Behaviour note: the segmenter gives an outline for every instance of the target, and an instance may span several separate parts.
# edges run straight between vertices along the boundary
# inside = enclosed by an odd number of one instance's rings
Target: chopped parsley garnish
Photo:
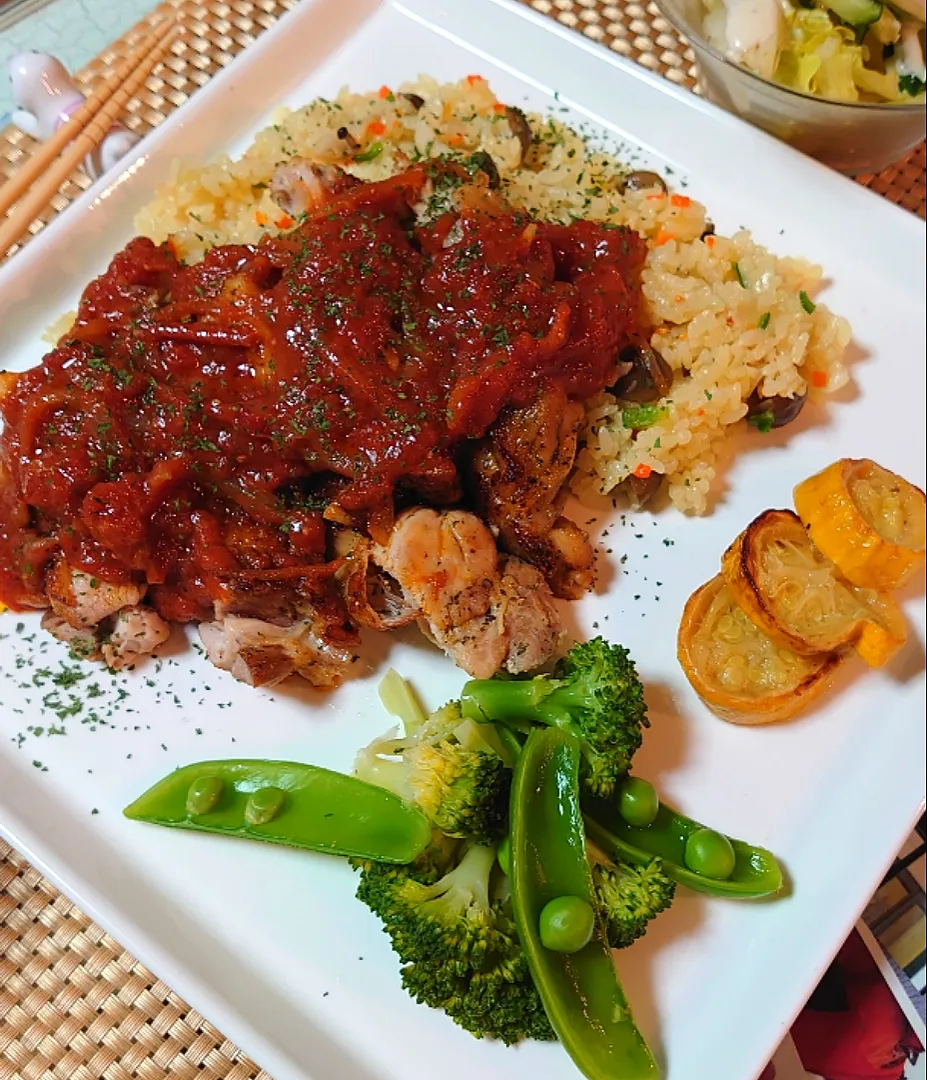
[[[771,317],[771,313],[767,311],[761,315],[757,325],[759,330],[765,330],[769,325]]]
[[[898,82],[899,92],[912,96],[915,96],[923,92],[927,86],[924,80],[912,73],[905,73],[899,77]]]
[[[765,410],[750,417],[748,422],[759,432],[763,434],[769,433],[774,428],[774,416],[771,410]]]
[[[801,290],[799,294],[800,303],[805,312],[809,314],[813,313],[816,308],[816,304],[811,300],[806,291]]]

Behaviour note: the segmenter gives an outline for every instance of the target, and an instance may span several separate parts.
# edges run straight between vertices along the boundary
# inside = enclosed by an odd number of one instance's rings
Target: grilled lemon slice
[[[786,510],[767,510],[753,521],[726,551],[722,559],[722,573],[737,603],[752,622],[781,645],[803,656],[838,651],[851,645],[870,666],[879,667],[906,641],[906,628],[902,614],[888,594],[851,585],[839,576],[835,566],[813,546],[798,516]]]
[[[842,459],[798,485],[794,492],[795,506],[816,547],[839,568],[842,575],[854,585],[882,589],[898,588],[924,562],[927,545],[927,518],[924,492],[871,460]]]
[[[760,724],[786,720],[797,714],[827,688],[841,660],[840,654],[826,653],[808,657],[799,655],[779,644],[752,623],[738,606],[722,575],[718,575],[695,592],[686,603],[676,644],[678,658],[690,683],[709,708],[724,720],[741,724]]]

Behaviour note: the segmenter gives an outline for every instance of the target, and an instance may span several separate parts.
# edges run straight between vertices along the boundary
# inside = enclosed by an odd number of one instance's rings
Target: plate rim
[[[156,971],[178,967],[165,958],[165,951],[115,901],[99,891],[73,860],[63,870],[45,855],[51,849],[0,797],[0,834],[71,899],[144,964]],[[785,159],[814,170],[818,176],[838,177],[845,195],[853,188],[863,196],[865,206],[874,206],[873,199],[882,204],[884,216],[889,205],[900,213],[895,222],[907,220],[920,235],[926,223],[870,190],[804,156],[726,112],[623,57],[513,0],[478,0],[484,5],[498,7],[529,21],[570,48],[583,50],[678,102],[683,107],[705,113],[790,155],[773,163],[777,169]],[[310,21],[327,0],[308,0],[287,12],[249,48],[198,92],[187,112],[179,108],[145,140],[137,156],[123,161],[84,192],[73,204],[83,212],[100,204],[107,192],[130,174],[136,162],[157,153],[162,141],[179,125],[195,120],[197,103],[213,100],[243,72],[246,63],[273,51],[292,21]],[[278,1056],[244,1014],[224,1008],[205,982],[181,965],[182,975],[172,974],[171,985],[190,1003],[209,1000],[208,1015],[220,1019],[223,1032],[233,1031],[235,1040],[252,1058],[270,1064]],[[68,216],[62,214],[0,271],[0,287],[46,257],[47,251],[65,243]],[[417,17],[442,5],[432,0],[381,0],[372,4],[363,21],[387,6]],[[924,798],[900,838],[899,844],[924,808]],[[275,1070],[283,1077],[293,1064],[280,1059]],[[894,856],[894,851],[885,858],[886,869]]]

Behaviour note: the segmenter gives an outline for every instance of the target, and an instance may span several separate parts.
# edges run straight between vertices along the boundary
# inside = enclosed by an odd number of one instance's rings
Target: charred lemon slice
[[[755,625],[783,646],[803,656],[838,651],[851,645],[871,667],[881,666],[906,641],[906,628],[901,612],[887,594],[851,585],[839,577],[835,566],[813,546],[799,518],[789,510],[768,510],[755,519],[727,550],[722,559],[722,573],[737,603]]]
[[[677,652],[680,663],[692,686],[709,708],[724,720],[741,724],[760,724],[785,720],[795,715],[827,688],[840,662],[839,654],[819,654],[811,657],[801,656],[778,643],[753,624],[738,606],[722,575],[718,575],[695,592],[686,603],[678,635]]]
[[[793,493],[796,508],[816,547],[839,568],[842,575],[854,585],[882,589],[898,588],[924,562],[927,545],[927,518],[923,491],[870,460],[842,459],[798,485]]]

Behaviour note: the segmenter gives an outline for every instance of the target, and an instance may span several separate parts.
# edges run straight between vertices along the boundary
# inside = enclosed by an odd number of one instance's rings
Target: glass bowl
[[[925,103],[899,104],[830,101],[799,92],[764,79],[724,56],[705,40],[700,29],[703,10],[701,0],[654,0],[666,19],[691,44],[703,93],[710,100],[809,155],[848,175],[876,172],[904,157],[925,135]]]

